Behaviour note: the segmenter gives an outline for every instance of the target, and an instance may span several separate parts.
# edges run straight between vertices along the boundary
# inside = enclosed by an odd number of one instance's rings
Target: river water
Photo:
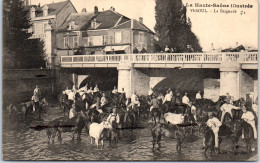
[[[245,153],[245,144],[241,139],[239,142],[239,151],[236,155],[231,153],[232,151],[230,144],[230,140],[224,140],[220,147],[222,152],[221,154],[213,154],[211,157],[210,154],[206,157],[201,149],[202,145],[202,136],[192,135],[187,136],[184,141],[181,152],[176,152],[176,141],[171,139],[163,138],[161,142],[162,148],[159,150],[152,151],[152,141],[151,130],[152,124],[147,122],[149,120],[143,120],[140,125],[143,129],[126,130],[122,130],[122,136],[116,148],[108,148],[108,141],[104,141],[105,146],[104,149],[97,149],[95,145],[90,143],[90,139],[84,128],[83,130],[81,142],[71,140],[72,133],[62,133],[62,144],[58,143],[56,137],[54,145],[48,145],[46,131],[36,131],[28,128],[30,126],[42,123],[43,122],[32,122],[31,124],[17,123],[8,122],[5,116],[3,116],[2,144],[3,158],[5,160],[127,160],[129,161],[134,160],[147,161],[152,160],[156,161],[160,160],[169,161],[208,161],[212,160],[227,161],[245,161],[257,153],[255,152],[248,154]],[[47,109],[47,113],[44,117],[44,122],[47,122],[61,116],[63,112],[56,107],[51,107]]]

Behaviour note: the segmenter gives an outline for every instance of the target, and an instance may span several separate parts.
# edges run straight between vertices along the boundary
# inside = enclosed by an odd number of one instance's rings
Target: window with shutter
[[[64,48],[67,48],[69,45],[69,38],[68,37],[64,37]]]
[[[118,44],[122,42],[122,31],[116,31],[115,34],[115,43]]]
[[[140,43],[144,42],[144,32],[139,32],[139,41]]]

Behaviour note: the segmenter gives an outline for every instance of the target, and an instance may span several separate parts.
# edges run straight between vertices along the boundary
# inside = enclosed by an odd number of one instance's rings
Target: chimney
[[[49,16],[48,15],[48,6],[46,5],[44,5],[42,9],[43,11],[43,17]]]
[[[87,13],[86,8],[83,8],[81,12],[83,13]]]
[[[94,14],[98,14],[98,7],[96,5],[94,8]]]
[[[143,17],[139,17],[139,22],[143,24]]]
[[[238,46],[238,42],[236,42],[236,46]]]
[[[211,50],[215,50],[214,45],[215,44],[211,43]]]
[[[30,10],[30,18],[35,18],[35,8],[33,6]]]
[[[133,29],[134,23],[133,19],[131,19],[131,29]]]
[[[111,11],[115,11],[115,9],[112,5],[110,8]]]

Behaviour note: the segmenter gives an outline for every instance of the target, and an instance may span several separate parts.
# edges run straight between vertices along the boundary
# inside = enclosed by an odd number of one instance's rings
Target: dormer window
[[[96,20],[95,18],[91,23],[91,28],[96,29],[97,28],[99,24]]]
[[[69,25],[69,30],[75,30],[75,22],[73,20]]]

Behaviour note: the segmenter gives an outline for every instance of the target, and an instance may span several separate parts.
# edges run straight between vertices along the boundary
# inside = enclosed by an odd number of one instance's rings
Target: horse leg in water
[[[54,140],[57,132],[57,130],[54,130],[54,132],[52,132],[51,138],[52,144],[54,144]]]
[[[177,151],[181,151],[181,146],[182,142],[179,140],[177,140],[176,149]]]
[[[80,140],[81,140],[81,130],[78,130],[78,134],[77,139]]]
[[[52,133],[51,133],[50,129],[48,129],[46,130],[47,136],[47,143],[50,144],[51,137]]]
[[[58,128],[57,131],[58,140],[61,144],[62,143],[61,132]]]
[[[162,135],[161,128],[160,124],[155,125],[152,129],[152,133],[153,139],[152,144],[153,142],[153,151],[155,149],[155,145],[158,144],[159,148],[158,146],[158,150],[161,146],[160,142],[161,140]]]
[[[74,140],[74,136],[77,132],[77,129],[75,129],[75,131],[73,133],[72,140]]]

